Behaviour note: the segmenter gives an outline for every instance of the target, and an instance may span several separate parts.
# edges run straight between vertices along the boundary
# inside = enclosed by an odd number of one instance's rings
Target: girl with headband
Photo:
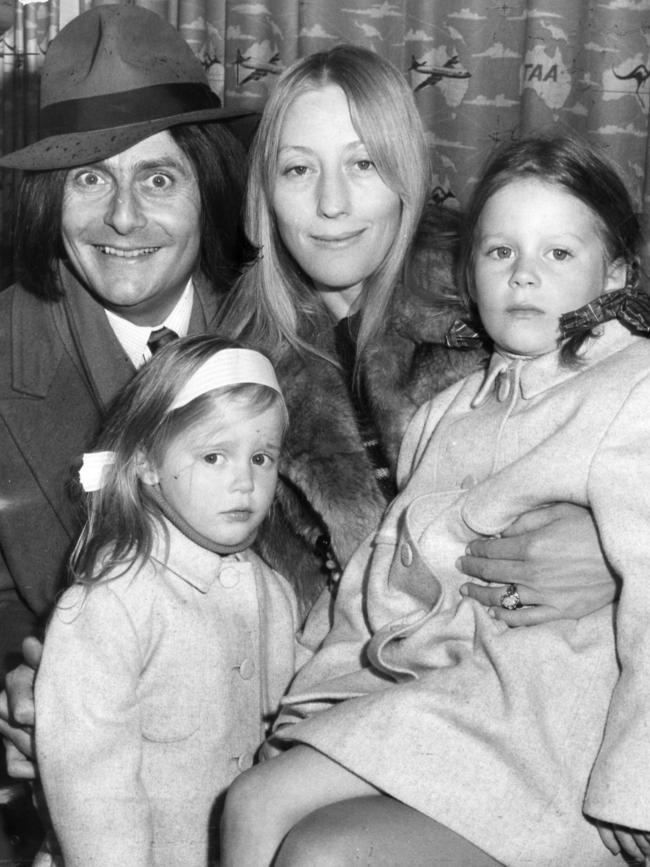
[[[36,744],[45,797],[67,867],[101,865],[204,867],[219,819],[219,801],[229,783],[251,763],[295,667],[296,601],[288,583],[250,551],[250,546],[273,501],[280,454],[288,417],[272,365],[264,355],[217,337],[183,338],[160,350],[123,391],[100,438],[97,453],[85,455],[79,478],[88,495],[88,519],[70,562],[74,584],[62,595],[50,621],[36,687]]]

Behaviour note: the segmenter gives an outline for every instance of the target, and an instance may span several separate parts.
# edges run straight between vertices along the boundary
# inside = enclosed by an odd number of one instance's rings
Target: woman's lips
[[[348,232],[330,236],[322,235],[311,235],[313,242],[319,245],[331,247],[341,247],[354,242],[361,236],[364,230],[355,230],[357,231]]]

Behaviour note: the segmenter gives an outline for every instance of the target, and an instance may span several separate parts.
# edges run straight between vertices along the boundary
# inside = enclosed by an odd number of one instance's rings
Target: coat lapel
[[[11,435],[12,443],[33,475],[36,483],[52,510],[54,519],[73,537],[78,530],[78,519],[69,499],[71,470],[75,458],[89,447],[98,429],[103,412],[119,385],[133,375],[133,369],[110,340],[112,333],[105,319],[89,316],[88,311],[75,311],[75,326],[69,327],[66,307],[61,302],[45,303],[25,292],[17,292],[13,295],[10,319],[12,353],[10,379],[0,393],[0,413]],[[75,328],[86,328],[82,342],[86,348],[85,359],[77,350]],[[100,367],[97,359],[104,352],[98,384],[89,377]]]

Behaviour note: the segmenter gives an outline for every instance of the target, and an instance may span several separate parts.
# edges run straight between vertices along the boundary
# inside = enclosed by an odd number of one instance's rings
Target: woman
[[[267,104],[252,148],[245,219],[247,234],[260,251],[257,260],[228,297],[219,326],[225,334],[257,342],[274,361],[290,411],[290,426],[274,514],[259,542],[262,555],[291,578],[306,611],[328,578],[331,584],[363,538],[377,527],[387,501],[393,496],[397,451],[407,423],[421,404],[483,363],[484,352],[447,348],[445,332],[464,309],[453,285],[458,216],[428,200],[430,172],[423,129],[410,89],[399,71],[374,53],[356,46],[343,45],[299,60],[281,76]],[[463,571],[495,580],[531,581],[520,593],[523,603],[537,603],[537,608],[496,612],[513,624],[541,617],[577,616],[611,600],[613,589],[591,521],[582,514],[562,523],[554,510],[542,516],[530,516],[513,526],[511,538],[478,543],[470,554],[495,557],[493,572],[484,575],[487,561],[464,558]],[[471,586],[470,592],[486,604],[498,606],[502,589]],[[514,535],[552,520],[553,536]],[[597,571],[603,578],[584,595],[584,573]]]
[[[394,490],[394,472],[399,443],[409,418],[423,401],[482,362],[483,352],[462,353],[445,348],[444,333],[462,309],[453,287],[456,217],[432,205],[422,219],[429,187],[429,166],[423,129],[408,86],[399,72],[376,54],[348,45],[300,60],[279,80],[263,115],[252,150],[246,216],[246,231],[261,253],[227,302],[220,325],[224,333],[254,341],[272,355],[291,410],[291,426],[271,534],[266,534],[260,549],[271,562],[286,562],[306,604],[312,601],[327,577],[334,580],[358,544],[376,526]],[[422,293],[406,290],[404,262],[413,245],[415,262],[425,255],[431,262]]]

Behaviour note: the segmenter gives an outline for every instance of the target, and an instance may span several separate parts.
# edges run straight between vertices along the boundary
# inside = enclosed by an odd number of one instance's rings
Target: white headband
[[[199,396],[216,388],[246,384],[257,384],[266,386],[276,391],[283,397],[271,362],[262,354],[254,350],[236,348],[220,350],[205,361],[193,374],[172,403],[167,412],[183,407]],[[115,462],[115,453],[110,451],[84,453],[79,476],[80,483],[86,493],[100,490],[103,486],[108,468]]]
[[[236,348],[220,350],[205,361],[194,373],[178,394],[169,408],[169,412],[185,406],[197,397],[214,389],[243,384],[255,384],[267,386],[282,395],[273,366],[265,356],[255,350]]]

